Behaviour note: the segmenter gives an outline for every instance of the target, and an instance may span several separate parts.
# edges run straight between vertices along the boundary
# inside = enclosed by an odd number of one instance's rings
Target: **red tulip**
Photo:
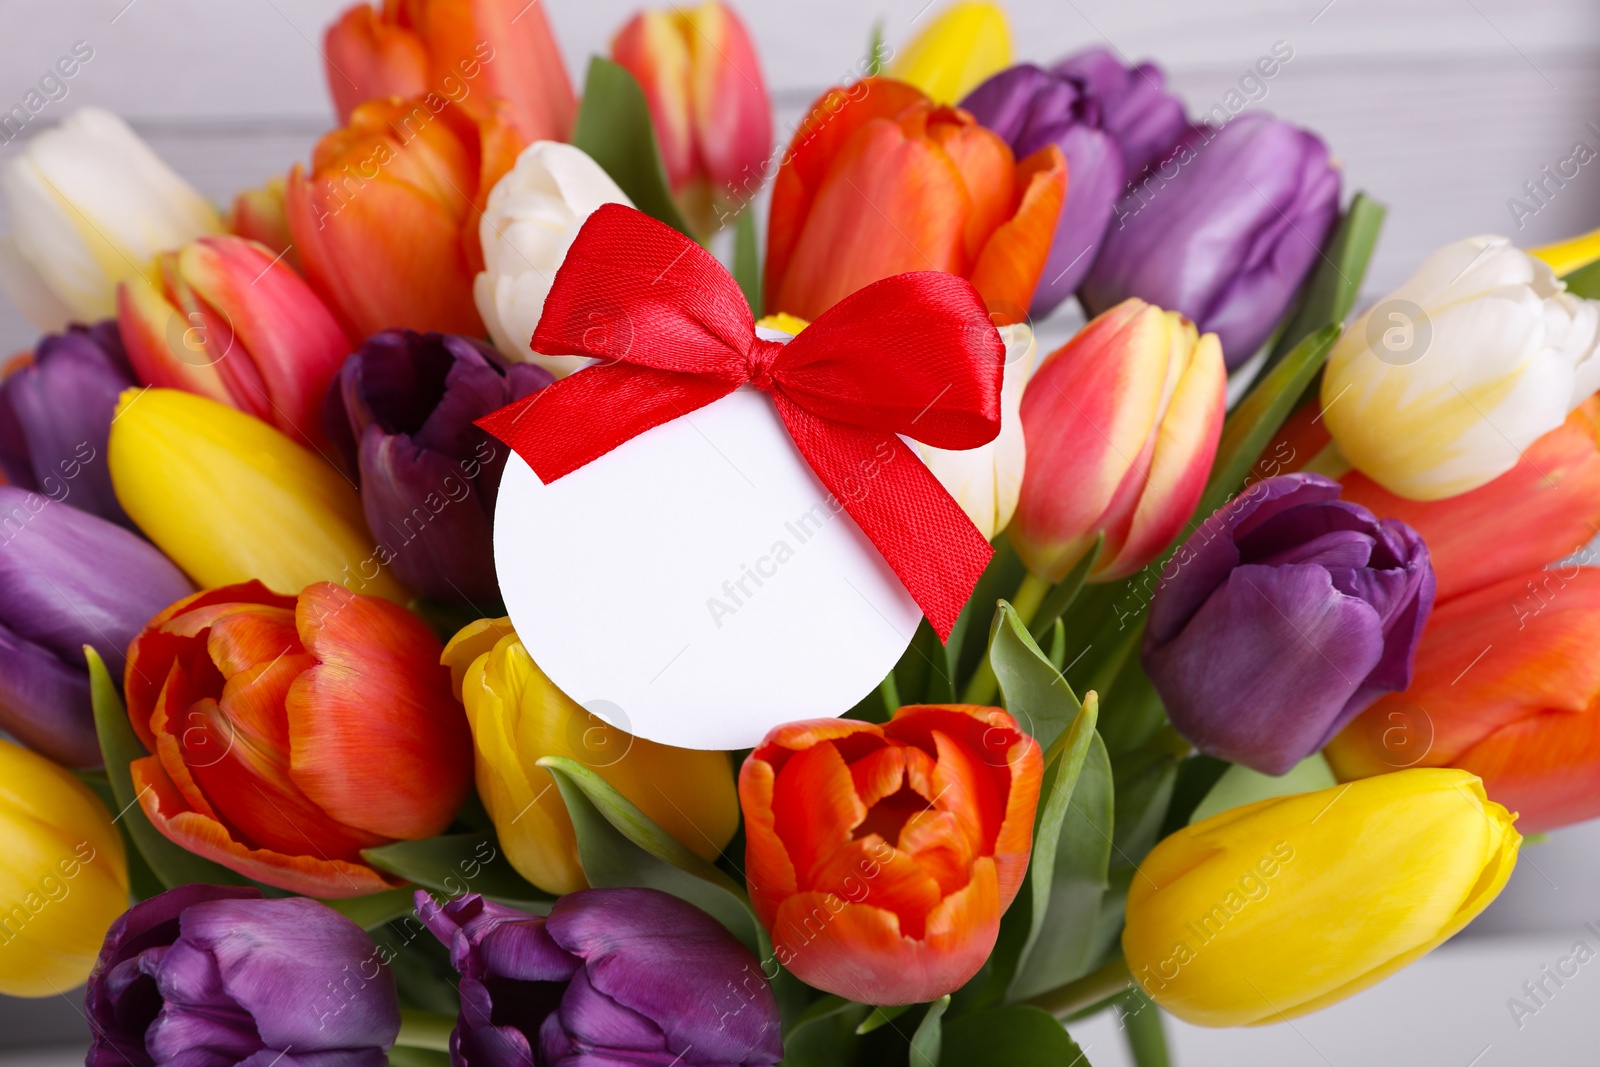
[[[912,85],[871,77],[846,88],[831,89],[814,104],[795,135],[773,184],[766,277],[767,309],[812,320],[843,297],[872,282],[906,271],[941,270],[967,277],[983,297],[998,325],[1022,321],[1044,267],[1068,181],[1061,149],[1050,144],[1017,163],[1005,142],[962,110],[938,106]]]
[[[1008,532],[1028,570],[1052,581],[1061,581],[1101,534],[1107,538],[1090,580],[1108,581],[1134,573],[1155,558],[1179,534],[1200,499],[1217,450],[1224,415],[1226,378],[1222,350],[1214,334],[1198,335],[1192,322],[1132,297],[1099,316],[1043,362],[1030,381],[1020,406],[1027,458],[1018,506]]]
[[[379,9],[362,2],[350,7],[328,30],[324,41],[327,78],[341,122],[348,122],[360,105],[370,100],[401,96],[450,100],[481,120],[491,117],[494,99],[504,102],[509,123],[525,142],[568,139],[576,111],[576,98],[541,2],[522,0],[385,0]]]
[[[330,381],[352,348],[341,326],[309,286],[267,247],[237,236],[202,237],[179,250],[158,255],[151,277],[125,281],[118,289],[118,327],[134,372],[145,384],[194,392],[255,416],[313,447],[323,444],[322,409]]]
[[[473,278],[483,266],[478,224],[489,190],[513,163],[524,142],[498,112],[480,121],[446,101],[374,99],[355,108],[348,126],[325,135],[315,148],[310,174],[297,164],[290,175],[287,202],[289,224],[309,282],[323,296],[351,336],[358,339],[388,327],[478,335],[486,333],[473,299]]]
[[[1600,626],[1600,571],[1574,566],[1522,574],[1436,605],[1416,654],[1413,684],[1403,693],[1385,697],[1348,725],[1324,752],[1343,781],[1410,766],[1452,766],[1481,776],[1489,797],[1517,814],[1522,831],[1544,831],[1600,816]]]
[[[1001,709],[968,705],[903,706],[886,726],[845,719],[802,721],[775,729],[745,761],[738,784],[747,833],[747,879],[752,903],[772,938],[777,960],[805,983],[861,1002],[888,1005],[931,1001],[961,986],[981,968],[996,943],[1001,915],[1017,895],[1027,869],[1042,772],[1040,747]]]
[[[131,725],[152,755],[133,762],[132,773],[144,812],[160,832],[185,848],[266,884],[324,899],[373,893],[398,884],[361,861],[360,850],[400,839],[423,839],[444,831],[471,787],[473,762],[469,725],[452,692],[439,641],[410,613],[387,600],[359,595],[331,583],[311,585],[298,597],[279,596],[255,581],[200,593],[175,603],[155,617],[130,645],[125,679]]]
[[[745,26],[732,9],[717,0],[710,0],[690,10],[641,11],[622,28],[612,42],[613,59],[636,77],[645,92],[670,183],[678,202],[700,230],[709,231],[714,208],[735,214],[757,192],[764,181],[763,167],[772,147],[771,107],[761,66]]]

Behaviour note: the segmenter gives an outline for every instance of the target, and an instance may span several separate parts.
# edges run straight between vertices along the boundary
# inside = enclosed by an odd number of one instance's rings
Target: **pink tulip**
[[[672,190],[693,225],[705,231],[712,227],[712,214],[735,213],[761,188],[763,165],[772,147],[772,119],[767,89],[752,41],[738,15],[717,0],[711,0],[695,8],[638,12],[615,37],[612,45],[613,59],[632,73],[645,91]]]
[[[256,417],[313,446],[323,444],[321,410],[329,383],[352,346],[331,312],[300,277],[264,246],[237,236],[203,237],[173,252],[159,254],[149,275],[123,283],[118,293],[118,325],[135,375],[147,385],[179,389],[210,398]]]
[[[1102,533],[1106,542],[1089,580],[1109,581],[1132,574],[1154,559],[1182,530],[1203,491],[1216,452],[1225,411],[1225,373],[1222,351],[1215,334],[1199,335],[1193,322],[1132,297],[1097,317],[1064,346],[1048,356],[1031,381],[1020,405],[1028,458],[1018,507],[1008,532],[1028,570],[1053,581],[1062,580]]]

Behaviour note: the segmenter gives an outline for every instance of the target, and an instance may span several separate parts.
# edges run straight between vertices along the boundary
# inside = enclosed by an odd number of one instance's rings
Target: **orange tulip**
[[[481,120],[491,117],[494,99],[503,101],[509,121],[524,141],[568,139],[576,112],[576,97],[541,2],[522,0],[384,0],[380,9],[361,2],[351,7],[326,31],[324,51],[328,82],[341,122],[348,122],[363,102],[391,97],[447,98]]]
[[[258,187],[242,191],[236,195],[224,223],[228,232],[257,242],[269,248],[274,255],[282,255],[285,263],[298,272],[302,269],[289,227],[285,209],[286,183],[282,176],[275,176]]]
[[[465,714],[452,693],[449,672],[440,665],[441,644],[419,620],[390,601],[351,593],[329,582],[309,586],[298,598],[276,595],[255,581],[200,593],[175,603],[155,617],[130,645],[125,678],[131,724],[151,754],[131,764],[142,808],[158,830],[182,847],[269,885],[320,898],[346,897],[378,892],[397,884],[360,860],[359,850],[401,839],[422,839],[443,832],[469,791],[473,773],[472,743]]]
[[[1066,163],[1058,147],[1050,144],[1017,163],[1007,143],[959,109],[938,106],[913,86],[883,78],[869,78],[846,88],[832,88],[815,103],[795,135],[773,184],[765,292],[768,309],[812,320],[844,296],[876,280],[912,270],[940,270],[967,277],[983,296],[997,324],[1022,322],[1045,263],[1067,185]]]
[[[1384,697],[1346,727],[1324,751],[1340,779],[1362,778],[1408,766],[1452,766],[1482,777],[1489,797],[1519,815],[1518,826],[1526,831],[1543,831],[1600,816],[1600,638],[1600,571],[1573,566],[1522,574],[1435,606],[1416,654],[1413,685],[1405,692]]]
[[[931,1001],[961,986],[981,968],[996,943],[1001,915],[1017,895],[1028,865],[1042,770],[1040,747],[1001,709],[968,705],[903,706],[886,726],[840,718],[797,722],[775,729],[745,761],[738,784],[747,833],[747,882],[757,914],[771,935],[777,961],[814,987],[862,1002],[886,1005]]]
[[[357,106],[347,127],[326,134],[314,149],[310,174],[297,164],[290,175],[286,203],[289,225],[308,279],[354,338],[364,337],[385,328],[405,327],[480,336],[486,332],[473,300],[473,280],[483,263],[477,225],[489,191],[514,161],[524,142],[499,112],[479,121],[447,101],[386,99]]]
[[[1342,476],[1342,499],[1366,507],[1379,517],[1400,519],[1421,534],[1428,547],[1437,580],[1438,604],[1572,555],[1600,533],[1600,399],[1590,398],[1568,415],[1565,424],[1537,439],[1513,469],[1480,487],[1452,497],[1424,502],[1393,495],[1357,470]],[[1316,403],[1297,410],[1255,470],[1262,476],[1298,469],[1330,441]]]

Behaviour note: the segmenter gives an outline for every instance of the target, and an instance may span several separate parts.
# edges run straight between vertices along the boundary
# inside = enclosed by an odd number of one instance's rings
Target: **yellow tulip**
[[[1011,45],[1009,27],[1003,10],[994,3],[960,2],[951,6],[919,33],[895,59],[887,71],[889,77],[915,85],[939,104],[955,104],[985,80],[1011,64]]]
[[[1455,769],[1411,769],[1309,793],[1272,798],[1217,814],[1179,831],[1158,844],[1141,865],[1129,892],[1122,946],[1134,979],[1163,1009],[1195,1025],[1232,1026],[1270,1023],[1319,1010],[1366,988],[1423,955],[1464,927],[1495,898],[1512,872],[1521,840],[1506,809],[1488,800],[1476,775]]]
[[[1558,277],[1563,277],[1600,259],[1600,227],[1587,233],[1563,241],[1530,249],[1529,254],[1544,261]]]
[[[678,749],[638,738],[601,721],[555,687],[537,666],[506,619],[479,620],[460,630],[447,646],[441,661],[450,668],[457,695],[465,707],[474,739],[477,787],[511,865],[540,889],[559,894],[587,887],[573,827],[551,773],[535,764],[547,755],[567,757],[585,764],[676,839],[707,860],[713,860],[732,838],[738,826],[739,808],[731,763],[725,752]]]
[[[103,803],[72,775],[41,756],[0,739],[0,907],[0,995],[46,998],[79,986],[90,973],[108,927],[129,905],[129,882],[123,844]]]
[[[201,587],[217,587],[258,579],[278,593],[293,595],[315,582],[331,581],[357,592],[403,602],[409,597],[387,570],[388,552],[368,534],[357,491],[335,468],[266,423],[216,402],[184,391],[151,388],[123,392],[111,428],[108,463],[117,500],[142,531]]]

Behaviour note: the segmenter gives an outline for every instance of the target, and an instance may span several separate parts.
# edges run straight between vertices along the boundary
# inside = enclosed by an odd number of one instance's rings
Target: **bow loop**
[[[943,639],[947,639],[993,549],[900,436],[949,449],[977,448],[997,435],[1004,346],[977,293],[964,279],[937,272],[906,273],[870,285],[841,301],[785,346],[757,337],[751,312],[736,282],[708,252],[679,233],[631,208],[609,203],[595,211],[583,225],[554,281],[531,345],[540,353],[604,359],[479,420],[477,424],[514,449],[546,483],[566,475],[647,430],[711,404],[745,383],[769,393],[801,456],[883,556]]]

